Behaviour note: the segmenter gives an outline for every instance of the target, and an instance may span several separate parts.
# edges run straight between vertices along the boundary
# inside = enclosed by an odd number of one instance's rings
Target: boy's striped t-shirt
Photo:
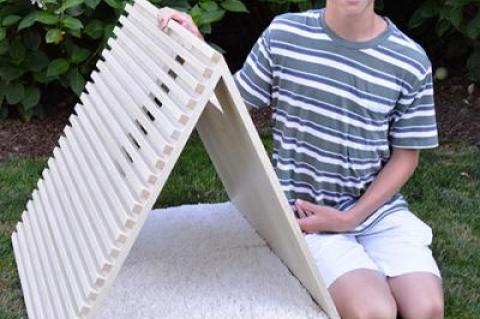
[[[436,147],[438,143],[434,106],[431,63],[421,47],[398,29],[389,19],[385,17],[388,27],[383,33],[371,40],[362,42],[352,42],[339,37],[324,22],[324,9],[316,9],[298,13],[288,13],[277,16],[259,38],[249,54],[243,66],[233,77],[245,102],[258,109],[269,105],[273,108],[273,130],[274,146],[272,161],[281,185],[291,205],[300,198],[322,205],[332,206],[344,211],[353,206],[376,177],[390,157],[392,148],[423,149]],[[354,230],[358,232],[376,223],[383,217],[396,211],[408,209],[406,201],[401,194],[396,194]]]

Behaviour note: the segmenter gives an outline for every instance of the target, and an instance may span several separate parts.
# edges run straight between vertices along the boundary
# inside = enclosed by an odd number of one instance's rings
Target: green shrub
[[[33,0],[33,4],[27,0],[0,0],[0,119],[7,117],[10,109],[15,108],[22,120],[28,120],[34,115],[41,112],[43,107],[41,101],[47,85],[62,86],[72,90],[75,94],[80,95],[87,79],[100,55],[127,1],[121,0]],[[170,6],[190,13],[203,32],[208,34],[211,30],[211,24],[222,19],[226,11],[247,12],[246,8],[240,0],[205,1],[167,0],[151,0],[158,7]]]
[[[466,64],[469,74],[470,79],[475,82],[480,83],[480,2],[475,0],[425,0],[419,7],[411,17],[409,24],[410,28],[419,28],[434,23],[435,25],[436,35],[439,39],[444,38],[452,41],[447,41],[447,48],[446,52],[454,52],[458,55],[471,52]]]
[[[64,1],[50,0],[44,0],[36,3],[40,8],[26,1],[8,0],[0,0],[0,111],[2,119],[8,115],[8,105],[15,108],[22,119],[28,120],[43,107],[40,103],[43,90],[47,84],[61,85],[69,88],[77,94],[81,93],[85,84],[85,77],[89,74],[114,26],[118,15],[124,6],[124,2],[119,0],[110,0],[102,2],[98,0],[68,0]]]

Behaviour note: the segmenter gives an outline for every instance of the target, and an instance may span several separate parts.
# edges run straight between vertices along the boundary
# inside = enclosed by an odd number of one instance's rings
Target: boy
[[[408,210],[407,202],[398,192],[413,173],[418,163],[420,149],[433,148],[438,145],[430,61],[421,47],[403,33],[387,18],[381,17],[374,12],[374,0],[327,0],[325,9],[278,15],[262,34],[252,49],[243,67],[233,76],[247,106],[258,108],[272,105],[274,112],[274,149],[272,161],[282,187],[294,210],[308,245],[342,318],[396,318],[398,312],[403,318],[426,319],[443,318],[443,293],[440,273],[429,248],[432,238],[431,229]],[[202,39],[202,37],[189,15],[164,7],[158,17],[162,29],[171,17]]]

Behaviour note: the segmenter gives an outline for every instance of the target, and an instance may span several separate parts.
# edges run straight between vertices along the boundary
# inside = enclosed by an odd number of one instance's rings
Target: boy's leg
[[[383,319],[396,318],[396,305],[385,277],[379,272],[377,267],[369,257],[363,248],[352,235],[332,234],[307,234],[305,239],[317,266],[330,292],[342,319],[356,318]]]
[[[396,304],[386,280],[382,274],[376,271],[367,269],[358,269],[347,273],[338,278],[329,288],[330,293],[342,319],[356,318],[373,319],[395,319],[397,316],[397,311]]]
[[[409,211],[398,211],[387,216],[370,229],[357,237],[358,240],[375,263],[386,276],[393,295],[396,301],[398,310],[404,319],[434,319],[443,317],[443,294],[440,273],[429,247],[432,241],[432,232],[430,227]]]
[[[416,273],[411,273],[394,277],[388,278],[388,282],[390,286],[393,295],[396,301],[399,312],[403,319],[439,319],[443,318],[444,312],[444,306],[442,282],[438,276],[427,272],[418,272]]]

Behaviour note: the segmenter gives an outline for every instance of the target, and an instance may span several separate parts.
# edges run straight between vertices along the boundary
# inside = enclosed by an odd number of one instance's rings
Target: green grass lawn
[[[441,148],[423,153],[420,167],[412,179],[404,189],[404,193],[409,200],[412,211],[416,213],[434,229],[434,237],[433,250],[444,277],[446,305],[446,318],[479,318],[480,311],[480,149],[475,147],[459,147]],[[45,159],[15,160],[0,164],[0,319],[25,318],[25,311],[10,240],[10,236],[46,163]],[[158,207],[190,203],[224,201],[228,199],[200,141],[195,138],[190,141],[175,168],[156,205]],[[272,144],[271,138],[265,136],[264,142],[269,150]]]

